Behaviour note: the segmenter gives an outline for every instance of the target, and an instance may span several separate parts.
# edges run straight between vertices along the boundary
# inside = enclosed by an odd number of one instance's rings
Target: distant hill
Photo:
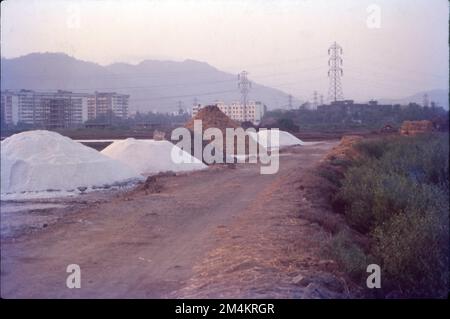
[[[414,95],[400,99],[380,99],[379,101],[380,103],[395,104],[407,104],[411,102],[417,103],[421,105],[423,104],[424,93],[428,95],[428,99],[431,105],[432,100],[439,106],[441,106],[448,110],[449,108],[449,91],[444,89],[437,89],[433,90],[420,92]]]
[[[192,60],[186,60],[182,62],[146,60],[136,65],[117,63],[106,66],[79,60],[62,53],[33,53],[21,57],[10,59],[1,58],[1,90],[10,89],[55,90],[60,89],[78,92],[113,91],[120,93],[130,94],[130,109],[143,112],[151,110],[165,112],[170,112],[178,109],[178,101],[181,101],[184,108],[190,111],[195,97],[199,103],[207,104],[217,100],[228,102],[239,100],[240,96],[237,86],[237,76],[232,74],[221,71],[205,63]],[[279,90],[253,83],[253,87],[249,95],[249,99],[262,101],[270,109],[283,107],[287,104],[288,94]],[[300,101],[294,100],[295,105]]]

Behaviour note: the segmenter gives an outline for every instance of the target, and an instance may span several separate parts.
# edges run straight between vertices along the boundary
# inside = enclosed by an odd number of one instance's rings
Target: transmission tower
[[[320,105],[321,105],[325,104],[323,102],[323,96],[321,93],[320,98]]]
[[[313,94],[313,108],[316,109],[317,109],[318,103],[318,95],[317,91],[314,91]]]
[[[292,107],[292,95],[289,94],[288,97],[288,107],[291,111]]]
[[[429,102],[428,95],[426,92],[423,97],[423,107],[427,107],[429,106]]]
[[[178,101],[178,114],[180,115],[184,113],[183,105],[182,101]]]
[[[243,106],[244,119],[248,118],[247,117],[247,100],[249,91],[251,88],[251,83],[248,79],[248,72],[246,71],[242,71],[238,76],[238,88],[240,89],[241,97],[241,102]]]
[[[328,52],[329,58],[328,63],[329,67],[328,76],[330,79],[329,91],[328,96],[329,100],[333,101],[342,100],[343,98],[343,93],[341,81],[341,76],[343,76],[343,71],[342,67],[343,63],[343,60],[340,55],[343,53],[342,47],[335,42],[329,47]]]

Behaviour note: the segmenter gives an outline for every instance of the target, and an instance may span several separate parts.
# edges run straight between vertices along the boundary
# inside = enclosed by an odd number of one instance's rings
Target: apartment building
[[[16,125],[20,123],[33,126],[51,129],[56,128],[75,127],[80,126],[88,120],[97,118],[98,116],[108,114],[113,114],[118,117],[123,118],[128,117],[128,95],[113,93],[107,93],[95,92],[94,94],[82,93],[74,93],[70,91],[59,90],[55,92],[38,92],[30,90],[25,90],[13,91],[7,90],[1,92],[1,117],[4,124],[9,125]]]
[[[43,98],[46,93],[40,93],[30,90],[13,91],[7,90],[1,92],[1,110],[2,122],[7,125],[16,125],[20,123],[41,127],[43,127],[45,118]]]
[[[18,122],[19,117],[18,106],[18,97],[14,92],[10,91],[6,91],[1,93],[1,115],[2,123],[12,125],[16,125]]]
[[[226,115],[232,119],[240,122],[249,121],[256,125],[260,123],[262,118],[264,114],[264,106],[261,102],[257,101],[249,101],[246,106],[245,106],[239,102],[233,102],[229,104],[219,101],[213,104],[215,105]],[[199,104],[195,104],[192,109],[192,116],[194,117],[203,106],[204,105]]]
[[[108,116],[113,115],[120,118],[128,118],[129,95],[122,94],[118,94],[114,92],[96,92],[89,96],[87,101],[88,107],[88,119],[94,119],[101,116]]]
[[[42,119],[37,118],[37,124],[42,122],[45,127],[50,129],[55,128],[76,127],[81,125],[88,120],[87,113],[87,102],[88,94],[76,93],[60,90],[55,93],[41,93],[36,96],[36,108],[43,115]]]

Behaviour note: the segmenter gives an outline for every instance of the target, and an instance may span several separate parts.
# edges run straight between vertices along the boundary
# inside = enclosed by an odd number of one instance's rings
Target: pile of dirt
[[[241,127],[237,122],[231,119],[226,115],[215,105],[210,105],[204,107],[198,112],[196,116],[186,123],[185,128],[189,129],[192,133],[194,130],[194,120],[202,120],[202,134],[206,129],[211,128],[217,128],[222,132],[223,142],[221,145],[213,142],[216,146],[216,149],[222,150],[224,160],[231,155],[244,155],[249,153],[249,143],[250,136],[246,139],[245,146],[246,149],[245,154],[238,154],[237,149],[237,143],[236,138],[234,144],[234,152],[229,151],[231,150],[226,150],[226,129],[231,128],[235,129]],[[212,141],[205,140],[207,141],[203,141],[203,148]],[[194,143],[191,143],[192,147],[190,154],[194,155],[193,148]],[[192,136],[193,139],[193,133]]]
[[[355,149],[354,145],[362,141],[363,137],[355,135],[350,135],[341,137],[340,143],[329,152],[325,158],[325,160],[352,160],[356,159],[360,156],[359,152]]]
[[[225,133],[225,128],[237,128],[241,126],[236,122],[231,119],[226,115],[215,105],[210,105],[204,107],[200,109],[196,116],[186,123],[185,127],[192,131],[194,130],[194,120],[202,120],[203,131],[209,128],[217,128],[221,130],[224,135]]]
[[[432,122],[428,120],[424,120],[420,121],[404,121],[400,129],[400,133],[403,135],[414,135],[422,133],[431,132],[434,130],[434,126]]]

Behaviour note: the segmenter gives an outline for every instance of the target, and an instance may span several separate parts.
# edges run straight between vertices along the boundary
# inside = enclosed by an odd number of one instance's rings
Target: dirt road
[[[268,297],[281,298],[326,297],[333,296],[331,291],[322,292],[320,286],[298,285],[294,278],[325,267],[329,261],[322,260],[319,253],[322,240],[326,235],[318,225],[299,218],[299,210],[309,208],[299,189],[303,175],[315,165],[336,142],[324,142],[294,149],[280,155],[280,171],[274,175],[261,175],[256,165],[237,165],[235,169],[226,167],[214,167],[187,175],[162,177],[159,181],[163,186],[161,193],[147,194],[143,191],[133,191],[111,195],[101,202],[88,202],[42,229],[1,239],[1,297],[6,298],[28,297],[35,298],[158,298],[177,297],[259,298]],[[66,288],[66,266],[77,263],[81,268],[81,289]]]

